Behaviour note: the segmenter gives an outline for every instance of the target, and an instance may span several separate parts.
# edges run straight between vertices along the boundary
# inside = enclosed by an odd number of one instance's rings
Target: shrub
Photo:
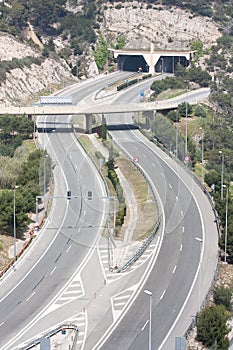
[[[220,305],[224,305],[229,311],[231,307],[231,300],[232,292],[230,288],[227,288],[223,286],[219,286],[215,288],[214,291],[213,295],[215,304]]]

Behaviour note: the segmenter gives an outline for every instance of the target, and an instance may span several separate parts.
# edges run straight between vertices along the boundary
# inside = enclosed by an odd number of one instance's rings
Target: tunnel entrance
[[[144,58],[142,55],[119,55],[118,58],[118,69],[125,71],[129,71],[136,72],[140,71],[141,72],[147,72],[149,71],[149,67]]]
[[[157,72],[174,73],[174,72],[176,68],[177,64],[181,64],[182,66],[186,67],[189,65],[189,61],[183,56],[161,56],[155,66],[155,72]]]
[[[149,71],[149,67],[143,55],[129,55],[125,54],[125,55],[121,54],[123,55],[118,55],[117,60],[118,68],[119,70],[135,72],[141,72],[148,73]],[[158,60],[154,67],[152,67],[152,72],[161,73],[161,72],[166,73],[174,73],[176,69],[177,64],[181,64],[182,66],[187,67],[189,64],[189,60],[184,56],[175,56],[161,55]]]

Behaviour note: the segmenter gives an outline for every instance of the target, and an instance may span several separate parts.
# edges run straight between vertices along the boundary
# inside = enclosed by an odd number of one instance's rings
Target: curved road
[[[123,320],[114,326],[111,314],[111,303],[102,305],[99,299],[95,301],[91,295],[101,286],[103,295],[113,295],[120,291],[127,290],[139,280],[131,273],[121,276],[119,282],[104,287],[103,277],[96,248],[99,243],[102,229],[108,213],[106,193],[101,181],[95,175],[96,171],[67,129],[67,120],[64,116],[64,121],[54,118],[42,121],[45,127],[49,124],[55,128],[55,132],[43,135],[42,144],[51,152],[55,165],[55,180],[59,185],[54,195],[61,197],[54,200],[52,209],[46,227],[34,244],[34,249],[24,255],[24,264],[19,262],[16,266],[17,273],[11,274],[2,282],[0,296],[1,300],[0,307],[1,314],[0,323],[0,346],[2,350],[10,349],[50,327],[74,314],[91,303],[88,309],[88,325],[85,349],[93,349],[96,342],[101,336],[105,343],[101,341],[97,346],[108,349],[142,349],[142,344],[146,344],[148,336],[148,308],[141,309],[141,304],[149,305],[148,298],[142,291],[143,283],[141,283],[138,296]],[[164,209],[165,223],[164,239],[155,265],[155,259],[150,263],[151,269],[148,281],[145,287],[153,292],[153,349],[174,349],[174,336],[183,334],[199,306],[199,302],[208,290],[215,266],[217,247],[217,237],[213,214],[205,196],[189,175],[169,157],[147,140],[136,130],[112,130],[112,135],[131,157],[139,156],[139,164],[153,183],[157,191]],[[72,279],[83,286],[83,298],[73,304],[72,300],[59,309],[55,309],[53,301]],[[78,102],[102,87],[106,80],[116,79],[117,74],[71,88]],[[113,123],[129,125],[132,121],[130,115],[116,115]],[[136,89],[131,89],[125,94],[121,94],[118,101],[135,99],[139,94]],[[193,281],[197,281],[201,246],[202,250],[201,271],[205,272],[205,278],[193,286]],[[71,201],[65,198],[67,189],[73,191]],[[93,307],[99,308],[99,321],[94,322],[97,312]],[[87,198],[88,191],[92,192],[93,197],[91,201]],[[144,280],[143,273],[138,270],[137,274]],[[202,239],[202,246],[196,238]],[[49,314],[50,306],[54,309]],[[105,330],[109,338],[104,336]],[[184,302],[189,297],[189,303]]]

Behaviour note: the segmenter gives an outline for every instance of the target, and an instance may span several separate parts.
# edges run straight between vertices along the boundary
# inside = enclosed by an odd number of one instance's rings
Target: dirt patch
[[[8,254],[10,247],[14,244],[14,240],[13,237],[5,235],[0,234],[0,271],[2,271],[5,266],[9,263],[11,259],[9,257],[9,252]]]
[[[157,213],[156,204],[152,193],[145,179],[142,175],[128,159],[124,158],[116,158],[116,164],[120,169],[129,183],[134,193],[138,209],[137,212],[137,223],[136,228],[133,235],[133,240],[142,240],[148,237],[157,219]],[[125,219],[125,224],[127,224],[127,215]],[[124,230],[124,227],[121,228]]]

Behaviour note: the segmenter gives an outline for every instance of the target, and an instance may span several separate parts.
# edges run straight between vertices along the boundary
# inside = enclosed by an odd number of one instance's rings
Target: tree
[[[219,305],[223,305],[230,311],[231,306],[231,302],[232,290],[229,288],[222,286],[217,286],[214,290],[213,294],[214,302],[215,304]]]
[[[178,110],[181,117],[186,117],[186,113],[187,115],[187,116],[191,114],[192,112],[192,107],[189,103],[183,102],[182,103],[178,105]]]
[[[203,106],[198,105],[195,110],[195,114],[197,117],[206,118],[206,111]]]
[[[180,115],[179,115],[177,110],[172,110],[168,112],[167,116],[171,121],[175,122],[179,122],[180,118]]]
[[[227,350],[229,345],[229,341],[227,335],[231,329],[226,325],[227,320],[230,318],[230,314],[223,305],[218,305],[216,306],[208,306],[199,314],[197,322],[197,340],[201,341],[205,347],[211,347],[216,341],[217,345],[217,350]]]
[[[107,48],[107,43],[104,38],[103,36],[100,36],[94,52],[95,63],[96,61],[97,67],[101,70],[103,70],[104,66],[107,62],[109,54],[108,47]]]

